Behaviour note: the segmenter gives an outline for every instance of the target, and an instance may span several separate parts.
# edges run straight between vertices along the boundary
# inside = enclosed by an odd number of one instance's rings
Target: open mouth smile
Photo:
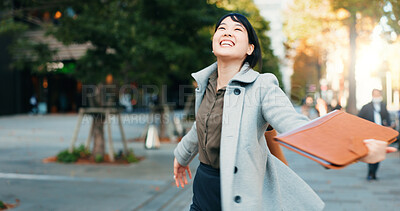
[[[227,47],[231,47],[235,46],[235,43],[233,41],[227,40],[223,40],[220,42],[220,46]]]

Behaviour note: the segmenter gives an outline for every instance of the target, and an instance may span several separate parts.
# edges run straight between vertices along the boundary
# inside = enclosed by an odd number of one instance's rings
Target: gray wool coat
[[[226,88],[223,111],[220,152],[221,197],[223,210],[303,210],[310,211],[323,209],[324,204],[315,192],[298,176],[288,167],[271,154],[266,144],[264,133],[269,124],[280,133],[289,131],[302,125],[309,121],[306,117],[296,112],[291,103],[279,86],[276,77],[272,74],[260,74],[252,69],[245,63],[239,72],[231,79]],[[198,152],[198,141],[195,122],[191,129],[183,138],[174,151],[174,155],[179,163],[184,166],[188,165]],[[208,78],[217,68],[217,64],[215,63],[210,66],[198,72],[192,74],[198,85],[195,91],[195,113],[197,113],[208,83]]]

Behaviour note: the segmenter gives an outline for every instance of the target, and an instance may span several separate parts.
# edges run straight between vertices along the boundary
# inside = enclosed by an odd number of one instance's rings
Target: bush
[[[119,151],[118,154],[116,154],[115,158],[120,160],[125,160],[129,163],[134,163],[139,161],[139,158],[134,155],[136,154],[134,154],[132,149],[129,149],[128,154],[126,155],[124,155],[122,150]]]
[[[4,203],[0,200],[0,209],[6,209],[7,208]]]
[[[65,163],[71,163],[76,162],[79,158],[83,157],[87,157],[90,156],[90,151],[85,149],[84,145],[80,145],[78,148],[74,148],[72,153],[70,153],[68,149],[60,152],[57,156],[57,161]]]
[[[125,155],[126,162],[127,161],[130,163],[134,163],[139,161],[139,160],[134,154],[131,150],[126,157]]]
[[[77,161],[79,157],[76,153],[72,152],[71,154],[67,148],[67,150],[61,151],[57,156],[57,161],[65,163],[72,163]]]
[[[72,163],[77,162],[79,158],[89,158],[90,156],[94,156],[91,158],[97,163],[99,163],[104,162],[104,158],[102,155],[92,155],[90,151],[86,149],[85,149],[84,145],[80,145],[78,148],[74,148],[72,153],[70,153],[68,149],[61,151],[57,156],[57,160],[58,162],[67,163]],[[130,163],[138,162],[139,160],[134,154],[132,149],[129,149],[128,154],[124,155],[121,149],[118,154],[115,154],[115,159],[118,160],[124,160]]]
[[[95,156],[95,162],[98,163],[103,162],[104,161],[104,157],[101,155],[99,154]]]

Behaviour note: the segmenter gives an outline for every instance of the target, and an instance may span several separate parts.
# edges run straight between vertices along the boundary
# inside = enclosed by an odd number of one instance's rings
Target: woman
[[[217,59],[216,63],[192,75],[197,82],[195,107],[196,121],[190,131],[183,138],[174,151],[174,176],[177,186],[187,184],[186,171],[191,179],[191,173],[188,165],[199,152],[200,165],[197,170],[193,185],[193,202],[191,206],[191,210],[304,210],[321,210],[325,205],[308,185],[284,164],[269,153],[264,136],[264,132],[269,124],[279,132],[285,132],[307,123],[310,120],[296,112],[287,97],[279,87],[276,77],[272,74],[260,74],[252,69],[261,61],[261,52],[257,36],[252,26],[244,16],[235,12],[224,16],[217,22],[212,42],[213,52]],[[373,150],[364,160],[368,162],[384,158],[385,154],[386,142],[373,140],[365,144]]]

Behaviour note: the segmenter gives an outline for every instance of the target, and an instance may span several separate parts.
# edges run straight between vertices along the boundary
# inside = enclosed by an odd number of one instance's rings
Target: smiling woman
[[[279,87],[277,79],[272,73],[260,74],[252,69],[261,61],[261,53],[258,38],[253,28],[245,16],[236,13],[232,13],[222,17],[216,24],[212,45],[217,62],[202,70],[192,74],[198,85],[196,89],[195,108],[196,120],[191,129],[182,139],[174,151],[174,177],[177,187],[187,184],[187,175],[192,178],[191,172],[188,165],[198,153],[200,162],[193,183],[193,202],[190,208],[192,210],[301,210],[322,210],[325,205],[309,186],[283,163],[270,153],[265,140],[264,133],[269,125],[276,129],[279,133],[289,131],[305,124],[309,121],[306,117],[296,112],[291,103],[284,93]],[[381,155],[385,153],[385,145],[378,150],[370,150]],[[373,158],[372,163],[378,160]],[[367,155],[372,158],[376,157]]]
[[[261,51],[257,35],[253,28],[247,19],[243,15],[238,15],[228,14],[221,18],[219,22],[216,25],[215,32],[213,38],[213,47],[214,55],[218,58],[224,58],[224,56],[231,56],[231,58],[236,54],[240,60],[244,59],[244,62],[248,62],[252,68],[256,66],[258,61],[259,63],[260,70],[262,65],[261,62]],[[233,47],[237,48],[232,51],[232,50]]]

